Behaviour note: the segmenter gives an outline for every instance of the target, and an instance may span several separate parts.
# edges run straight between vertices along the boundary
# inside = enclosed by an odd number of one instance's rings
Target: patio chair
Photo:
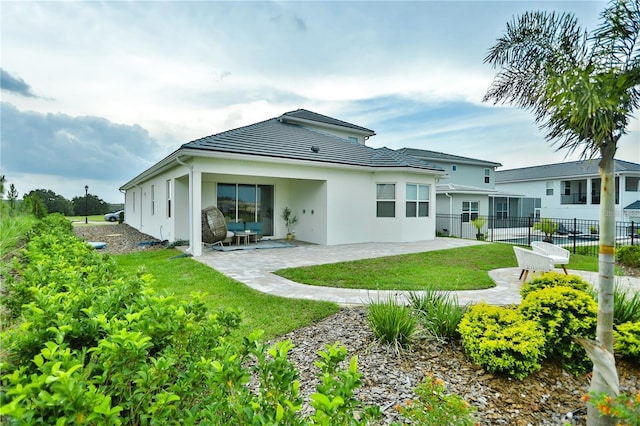
[[[226,240],[231,241],[234,235],[233,233],[228,231],[224,216],[218,208],[214,206],[210,206],[201,211],[202,237],[203,244],[217,244],[222,245]]]
[[[545,255],[521,248],[522,247],[513,246],[517,261],[518,267],[521,271],[519,279],[525,282],[529,272],[535,273],[536,272],[548,272],[554,269],[554,262],[552,258]]]
[[[566,266],[569,263],[570,253],[569,251],[563,248],[556,245],[541,241],[535,241],[531,243],[533,251],[547,256],[553,259],[555,265],[560,265],[567,276],[568,274]]]

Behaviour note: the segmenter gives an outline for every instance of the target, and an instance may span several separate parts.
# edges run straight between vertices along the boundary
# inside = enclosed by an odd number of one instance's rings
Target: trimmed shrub
[[[440,341],[448,341],[459,337],[458,325],[467,309],[467,306],[459,306],[457,297],[454,293],[437,291],[438,290],[428,289],[421,294],[411,292],[408,297],[411,306],[417,314],[420,321],[426,332]]]
[[[572,336],[579,336],[589,338],[594,338],[597,324],[597,304],[587,293],[566,286],[549,287],[534,291],[528,294],[519,307],[519,311],[525,318],[536,321],[545,334],[547,340],[546,353],[548,357],[560,360],[565,368],[575,374],[584,373],[590,366],[590,361],[582,347],[573,341]]]
[[[381,342],[394,345],[397,351],[401,347],[406,347],[410,342],[416,330],[416,320],[409,307],[398,304],[391,298],[370,303],[367,307],[367,318],[374,334]]]
[[[530,281],[524,283],[521,288],[520,292],[522,299],[525,299],[529,293],[545,288],[563,286],[573,288],[582,291],[588,291],[592,289],[590,284],[577,275],[567,275],[552,271],[551,271],[534,278]]]
[[[617,247],[615,253],[616,261],[622,265],[634,268],[640,268],[640,246],[634,245],[630,245],[624,246]]]
[[[623,356],[635,359],[640,361],[640,322],[628,322],[617,326],[613,333],[614,335],[614,351]]]
[[[545,336],[535,321],[525,319],[516,309],[489,305],[481,303],[472,307],[466,312],[461,321],[459,327],[463,345],[467,353],[474,362],[480,365],[490,372],[501,373],[520,379],[541,368],[540,361],[544,356]]]

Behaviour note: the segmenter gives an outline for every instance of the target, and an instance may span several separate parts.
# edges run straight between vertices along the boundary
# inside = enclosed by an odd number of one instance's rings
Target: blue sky
[[[518,1],[270,2],[34,2],[3,1],[1,17],[1,123],[0,170],[21,195],[36,188],[50,189],[68,198],[84,195],[84,186],[107,202],[123,202],[118,187],[190,140],[275,117],[300,107],[373,129],[378,134],[367,141],[371,147],[419,148],[499,162],[507,169],[578,159],[556,151],[538,130],[530,113],[509,107],[481,103],[496,71],[482,60],[513,17],[531,9],[574,13],[583,27],[594,30],[606,1],[534,2]],[[617,158],[640,163],[640,125],[636,119],[620,142]]]

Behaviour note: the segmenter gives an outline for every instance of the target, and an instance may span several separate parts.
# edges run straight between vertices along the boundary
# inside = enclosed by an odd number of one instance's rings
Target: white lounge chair
[[[548,272],[554,270],[554,261],[551,257],[532,251],[521,248],[522,247],[513,246],[514,251],[517,259],[518,266],[521,270],[519,280],[526,281],[529,272],[535,273],[536,272]]]
[[[541,241],[535,241],[531,243],[533,251],[538,253],[543,254],[553,259],[555,265],[560,265],[565,273],[568,274],[567,270],[565,265],[569,264],[570,252],[563,248],[553,244]]]

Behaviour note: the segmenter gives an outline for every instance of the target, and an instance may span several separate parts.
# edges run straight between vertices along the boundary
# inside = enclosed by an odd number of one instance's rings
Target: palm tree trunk
[[[613,355],[613,317],[614,295],[615,251],[615,190],[614,159],[616,143],[612,142],[601,147],[602,156],[599,169],[601,186],[599,259],[598,319],[597,326],[597,340]],[[597,366],[594,364],[590,390],[594,392],[605,392],[614,397],[611,387],[606,382],[603,375],[599,372]],[[593,405],[589,403],[587,421],[588,426],[615,425],[615,419],[608,416],[601,416]]]

